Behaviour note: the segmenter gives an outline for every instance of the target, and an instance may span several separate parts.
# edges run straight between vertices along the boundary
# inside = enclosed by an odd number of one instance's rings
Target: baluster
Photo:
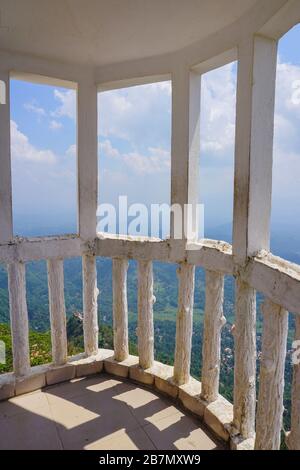
[[[177,271],[179,280],[178,297],[178,307],[176,325],[176,341],[174,367],[174,381],[179,385],[181,385],[188,382],[190,377],[191,347],[192,341],[193,312],[194,290],[194,286],[195,266],[185,263],[181,263]]]
[[[255,450],[275,450],[280,448],[280,436],[282,424],[283,408],[284,374],[286,351],[286,346],[288,327],[288,312],[268,299],[266,299],[262,307],[263,319],[262,352],[260,371],[260,380],[258,402],[256,417],[256,433]]]
[[[226,322],[223,312],[224,280],[224,276],[219,273],[207,270],[206,273],[206,288],[205,309],[202,354],[202,373],[201,398],[208,402],[212,402],[218,398],[219,388],[220,363],[221,357],[221,330]]]
[[[113,319],[114,341],[114,357],[116,361],[123,361],[129,356],[128,342],[128,317],[127,294],[127,278],[128,260],[124,258],[113,258]]]
[[[298,362],[294,362],[293,367],[292,397],[291,400],[291,430],[286,439],[287,445],[289,449],[294,450],[300,450],[300,376],[299,347],[299,343],[296,343],[297,350],[295,353],[295,360]],[[296,314],[295,321],[295,341],[300,342],[300,316]]]
[[[253,437],[255,430],[256,383],[256,299],[255,290],[241,280],[238,275],[236,282],[236,308],[234,338],[235,351],[234,354],[235,358],[234,381],[234,411],[233,426],[242,437],[246,438]]]
[[[91,255],[84,255],[82,258],[83,282],[83,322],[84,340],[85,352],[87,356],[92,356],[98,354],[98,316],[97,299],[99,292],[97,285],[96,257]]]
[[[153,315],[153,304],[155,300],[153,293],[153,282],[152,261],[139,261],[138,264],[138,328],[137,332],[138,338],[138,343],[139,365],[144,369],[152,367],[154,360],[154,338]]]
[[[29,342],[29,337],[28,316],[26,300],[26,289],[25,266],[23,262],[16,262],[8,265],[8,278],[9,296],[10,314],[13,356],[13,365],[14,371],[17,376],[23,376],[29,373],[30,369]]]
[[[52,259],[47,261],[48,281],[49,301],[52,347],[52,360],[55,365],[61,365],[66,363],[67,359],[67,345],[66,322],[66,317],[64,293],[64,283],[63,260],[57,259]]]

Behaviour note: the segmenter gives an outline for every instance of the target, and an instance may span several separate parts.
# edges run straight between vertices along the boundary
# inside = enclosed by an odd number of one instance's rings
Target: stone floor
[[[201,423],[179,409],[166,399],[135,384],[120,380],[103,374],[89,378],[79,379],[46,388],[40,391],[16,397],[0,404],[0,449],[98,449],[111,450],[140,449],[144,450],[159,449],[171,450],[220,449],[221,445]]]

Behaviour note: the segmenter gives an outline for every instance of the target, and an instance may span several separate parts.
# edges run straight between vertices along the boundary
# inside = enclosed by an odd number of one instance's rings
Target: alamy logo
[[[149,206],[139,203],[128,205],[127,196],[123,195],[118,198],[117,205],[105,203],[100,204],[97,209],[97,232],[121,233],[136,236],[150,236],[155,238],[166,237],[170,229],[169,224],[171,220],[174,239],[181,240],[185,239],[191,243],[186,248],[190,250],[195,249],[200,249],[198,245],[193,243],[204,237],[204,204],[189,203],[182,206],[178,204],[152,204]]]
[[[0,340],[0,364],[5,364],[6,362],[6,347],[4,341]]]

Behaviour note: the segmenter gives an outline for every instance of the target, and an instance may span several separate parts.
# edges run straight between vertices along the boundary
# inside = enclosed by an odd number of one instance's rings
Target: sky
[[[72,90],[11,80],[11,137],[14,232],[21,235],[33,235],[49,234],[76,230],[76,94]],[[128,195],[128,203],[139,202],[144,204],[170,202],[171,93],[170,81],[99,93],[98,100],[99,202],[116,203],[118,195]],[[210,233],[216,228],[224,226],[229,231],[232,222],[236,84],[236,62],[203,75],[201,95],[201,135],[199,199],[205,206],[205,227]],[[300,134],[299,130],[300,108],[300,26],[296,26],[279,41],[276,87],[276,108],[275,112],[272,219],[273,229],[286,230],[300,225]]]

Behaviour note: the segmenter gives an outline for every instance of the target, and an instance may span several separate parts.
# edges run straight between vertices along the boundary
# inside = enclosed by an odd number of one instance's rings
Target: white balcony
[[[279,449],[283,407],[284,364],[286,352],[288,311],[297,316],[295,338],[300,340],[300,267],[272,255],[269,250],[272,173],[272,151],[277,40],[300,20],[300,2],[296,0],[221,0],[165,1],[141,2],[89,2],[89,7],[80,2],[30,1],[7,2],[0,0],[1,25],[0,78],[6,87],[6,100],[0,107],[0,261],[8,266],[14,372],[0,377],[0,447],[18,449],[22,441],[35,448],[50,446],[54,448],[114,448],[117,439],[124,448],[220,448]],[[232,246],[219,241],[201,239],[197,243],[198,249],[190,250],[189,239],[177,240],[172,232],[169,240],[112,236],[96,233],[97,177],[97,91],[167,79],[172,80],[171,202],[182,205],[195,202],[199,147],[201,74],[234,60],[238,60],[237,123],[236,128],[233,239]],[[11,192],[9,78],[16,75],[27,80],[68,85],[77,89],[78,215],[78,235],[25,239],[13,238]],[[153,283],[152,264],[154,260],[177,263],[179,288],[174,368],[155,363],[153,337]],[[25,262],[47,259],[53,365],[30,368],[25,275]],[[85,356],[68,359],[64,294],[63,259],[82,256]],[[227,273],[236,277],[235,364],[234,399],[232,404],[219,395],[220,339],[223,317],[224,277]],[[96,255],[113,258],[114,352],[98,350]],[[191,344],[195,265],[206,269],[206,297],[202,359],[202,375],[198,381],[190,378]],[[126,284],[128,258],[138,260],[138,357],[129,356]],[[295,364],[292,391],[291,429],[286,437],[289,449],[300,449],[300,366]],[[255,387],[256,367],[256,289],[264,294],[262,351],[259,390]],[[42,432],[39,437],[27,436],[28,427]],[[136,7],[136,16],[131,14],[128,3]],[[92,373],[94,378],[75,381]],[[110,376],[123,377],[126,382]],[[111,421],[106,418],[111,409]]]

